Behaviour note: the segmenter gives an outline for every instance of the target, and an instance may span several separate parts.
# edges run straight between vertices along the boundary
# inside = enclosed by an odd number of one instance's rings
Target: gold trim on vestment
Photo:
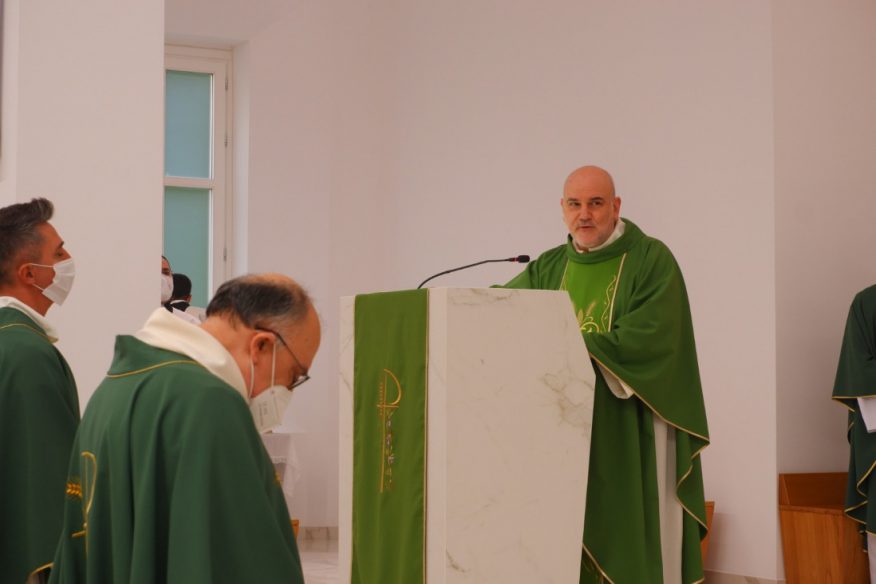
[[[53,561],[43,565],[37,568],[30,573],[25,581],[26,582],[30,580],[34,576],[41,572],[53,567]]]
[[[78,478],[74,478],[67,481],[66,486],[65,493],[68,497],[82,499],[82,489],[81,482],[79,482]]]
[[[617,291],[620,285],[623,267],[628,253],[624,252],[621,256],[616,272],[605,290],[605,307],[598,323],[592,316],[591,313],[597,301],[593,301],[587,309],[586,316],[583,309],[578,309],[576,313],[577,322],[582,333],[605,333],[610,332],[613,321],[613,315]],[[566,280],[568,267],[570,261],[567,257],[558,291],[567,291],[575,309],[575,301],[570,291]],[[607,322],[605,318],[605,312],[608,312]],[[603,325],[604,330],[599,327]]]
[[[96,457],[91,451],[81,451],[81,458],[85,459],[85,463],[83,466],[83,479],[80,487],[82,492],[79,499],[82,499],[83,513],[83,523],[81,531],[75,532],[71,535],[72,538],[83,537],[85,538],[84,548],[86,557],[88,552],[88,519],[95,495],[95,491],[97,479],[98,467]],[[91,466],[91,480],[89,485],[88,466],[89,462]]]
[[[863,493],[859,488],[864,481],[868,479],[870,475],[876,467],[876,461],[874,461],[866,472],[859,481],[856,482],[855,488],[858,493],[865,499],[865,504],[868,500],[867,494]]]
[[[614,310],[616,294],[620,284],[623,267],[625,262],[625,258],[628,256],[626,252],[622,255],[621,259],[616,276],[615,286],[610,303],[609,326],[605,332],[609,332],[613,323],[613,310]]]
[[[697,433],[680,426],[670,421],[661,415],[653,406],[640,396],[641,395],[620,377],[616,375],[613,371],[591,353],[590,352],[590,357],[598,363],[628,387],[630,391],[651,409],[658,417],[669,425],[686,433],[706,441],[708,445],[710,443],[710,439]]]
[[[137,370],[118,374],[113,374],[107,373],[106,376],[109,379],[117,379],[135,375],[146,372],[166,366],[177,364],[191,364],[204,367],[194,360],[172,360],[157,364]]]
[[[681,485],[689,476],[693,469],[693,462],[710,443],[709,439],[673,423],[660,414],[653,406],[620,377],[615,374],[611,369],[590,353],[590,357],[620,381],[641,401],[651,410],[653,414],[672,427],[705,441],[707,443],[692,454],[689,461],[689,466],[686,472],[676,483],[676,491],[675,496],[684,510],[690,515],[708,532],[708,528],[704,518],[700,518],[683,504],[678,496],[678,490]]]
[[[693,471],[694,461],[709,444],[710,440],[706,437],[682,427],[670,421],[663,416],[646,400],[610,368],[590,353],[590,357],[628,388],[650,411],[665,423],[671,427],[703,440],[705,443],[691,455],[686,472],[676,481],[674,497],[685,512],[692,517],[708,534],[708,527],[704,516],[702,519],[690,510],[681,500],[678,495],[679,488],[688,478]],[[614,293],[611,300],[611,311],[609,321],[609,328],[606,332],[610,331],[613,324],[613,314],[616,294],[620,284],[622,271],[627,253],[623,253],[616,277]],[[582,541],[582,548],[587,554],[604,579],[613,584],[613,582],[598,563],[593,555]],[[566,272],[569,262],[567,258],[560,287],[561,290],[566,290]],[[692,583],[697,584],[704,582],[704,578]]]
[[[863,499],[863,501],[851,507],[844,509],[844,515],[856,522],[866,526],[866,521],[862,521],[850,515],[850,512],[868,505],[869,501],[868,495],[863,492],[859,488],[864,481],[868,479],[870,475],[876,467],[876,460],[870,467],[860,480],[855,483],[855,490]],[[856,400],[859,398],[874,398],[876,395],[846,396],[836,396],[831,396],[831,400],[836,402],[854,413],[859,411],[840,400],[848,399],[851,400]],[[855,425],[854,420],[848,424],[847,433],[851,431]]]
[[[44,339],[51,344],[51,341],[48,336],[45,332],[25,323],[13,323],[1,326],[0,325],[0,330],[15,327],[23,327],[38,335]]]
[[[868,496],[859,489],[860,485],[868,478],[876,466],[876,462],[875,460],[868,470],[861,479],[861,480],[856,483],[855,488],[856,492],[865,500],[854,506],[844,510],[844,515],[850,519],[866,527],[861,532],[866,532],[867,523],[852,516],[849,512],[868,505],[869,500]]]
[[[393,482],[392,469],[394,458],[393,445],[393,434],[391,430],[387,431],[388,426],[391,422],[392,415],[396,409],[400,407],[403,394],[401,383],[396,375],[391,370],[382,367],[383,379],[379,384],[377,408],[380,412],[381,424],[381,465],[379,487],[379,493],[383,493],[392,488]],[[397,392],[396,398],[392,402],[387,403],[388,390],[387,375],[394,381]],[[387,461],[390,463],[387,471]],[[387,482],[387,472],[389,476]]]
[[[600,574],[601,580],[607,581],[610,584],[614,584],[614,582],[607,574],[597,561],[594,556],[582,541],[582,549],[587,555],[591,561],[593,565]]]
[[[848,400],[856,400],[859,398],[876,398],[876,394],[871,395],[851,396],[831,396],[831,400],[839,403],[839,404],[853,412],[859,411],[840,400],[850,399]]]
[[[610,584],[614,584],[613,580],[609,577],[596,560],[595,558],[586,545],[582,543],[582,549],[587,555],[600,575],[601,581],[606,581]],[[706,581],[704,577],[700,579],[692,582],[691,584],[702,584]]]

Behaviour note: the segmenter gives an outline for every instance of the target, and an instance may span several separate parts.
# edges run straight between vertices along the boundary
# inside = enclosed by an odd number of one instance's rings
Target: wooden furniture
[[[701,551],[703,564],[705,567],[709,538],[711,531],[715,505],[714,501],[705,501],[706,511],[706,521],[708,532],[705,538],[701,542]]]
[[[801,473],[801,474],[779,474],[779,505],[786,584],[866,584],[869,580],[867,555],[862,548],[862,537],[859,532],[859,526],[843,514],[847,473]]]

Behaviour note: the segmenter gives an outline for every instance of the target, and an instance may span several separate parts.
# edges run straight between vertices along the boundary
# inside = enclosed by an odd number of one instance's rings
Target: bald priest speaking
[[[568,290],[581,331],[597,373],[580,582],[612,582],[616,584],[688,584],[704,580],[700,544],[707,531],[700,454],[709,441],[688,298],[681,271],[670,250],[662,242],[645,234],[634,222],[620,216],[621,198],[616,195],[612,176],[600,167],[586,166],[573,171],[566,180],[560,204],[568,233],[566,243],[547,251],[506,285],[511,288]]]

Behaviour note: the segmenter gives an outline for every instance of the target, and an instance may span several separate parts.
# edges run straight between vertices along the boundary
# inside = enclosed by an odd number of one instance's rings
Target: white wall
[[[582,163],[598,163],[614,172],[623,202],[622,213],[671,246],[685,273],[691,299],[713,445],[703,454],[707,496],[718,503],[708,567],[717,571],[776,578],[777,523],[775,501],[775,372],[773,263],[771,38],[769,6],[761,2],[582,3],[549,2],[534,12],[527,3],[469,2],[405,5],[400,28],[405,31],[399,54],[398,137],[394,163],[399,183],[393,194],[395,255],[387,288],[409,286],[422,273],[484,257],[538,252],[564,241],[559,202],[564,175]],[[441,284],[484,285],[510,276],[510,266],[447,277]]]
[[[614,171],[628,216],[672,247],[688,279],[713,443],[704,455],[707,496],[718,501],[709,568],[767,578],[780,576],[775,499],[777,470],[844,469],[842,412],[827,401],[847,305],[855,291],[873,282],[875,270],[859,260],[873,244],[871,229],[876,84],[872,82],[876,11],[866,0],[796,2],[744,0],[603,3],[556,0],[539,5],[495,0],[413,4],[401,2],[296,4],[275,0],[265,14],[246,22],[248,43],[236,56],[237,91],[248,89],[234,130],[247,147],[236,160],[241,198],[238,233],[248,235],[236,251],[237,270],[292,273],[314,292],[326,331],[312,381],[296,394],[287,425],[296,432],[306,476],[301,520],[306,525],[333,525],[337,518],[337,300],[340,295],[413,286],[432,272],[483,258],[538,252],[562,240],[558,199],[564,174],[580,163],[599,163]],[[62,343],[86,399],[109,364],[113,334],[137,329],[159,293],[154,264],[160,248],[163,105],[163,9],[158,5],[7,0],[0,169],[0,205],[44,194],[57,203],[56,225],[78,261],[78,282],[67,304],[48,313],[61,329]],[[483,285],[509,279],[515,267],[502,265],[447,277],[436,285]]]
[[[0,155],[0,204],[24,201],[42,195],[56,203],[54,223],[76,261],[77,275],[74,288],[65,306],[52,308],[47,315],[60,331],[59,347],[67,358],[76,377],[83,407],[111,362],[114,334],[135,331],[158,302],[159,282],[157,274],[161,244],[161,216],[163,157],[163,12],[162,3],[122,3],[111,0],[96,0],[85,4],[36,0],[6,0],[2,151]]]
[[[279,18],[251,39],[244,48],[247,58],[234,61],[249,79],[249,149],[246,269],[251,272],[280,271],[294,276],[313,293],[323,322],[323,342],[312,371],[313,379],[295,393],[285,426],[294,433],[304,480],[298,485],[292,512],[307,526],[337,526],[338,438],[337,407],[338,303],[340,296],[379,288],[385,269],[384,239],[387,223],[383,220],[385,157],[382,151],[384,110],[378,58],[373,57],[376,45],[366,7],[341,9],[319,2]]]
[[[707,496],[718,502],[708,567],[720,571],[777,579],[782,574],[776,515],[776,475],[780,471],[842,470],[846,463],[842,411],[828,402],[845,312],[853,293],[874,281],[874,270],[858,260],[874,242],[868,222],[876,204],[872,195],[876,83],[872,82],[876,11],[867,1],[825,2],[692,1],[603,3],[556,0],[533,10],[530,3],[490,1],[413,4],[388,0],[363,8],[339,3],[291,8],[237,49],[236,76],[246,75],[247,173],[242,264],[252,270],[279,269],[296,275],[315,292],[325,321],[326,339],[310,386],[298,394],[288,425],[298,433],[305,459],[304,524],[333,524],[336,471],[334,467],[337,297],[344,294],[410,287],[432,273],[483,258],[539,252],[563,239],[557,200],[565,173],[581,163],[600,163],[614,172],[624,201],[623,213],[671,246],[687,276],[713,442],[704,455]],[[509,279],[515,266],[501,264],[443,278],[437,285],[484,285]]]
[[[707,496],[718,502],[710,556],[711,570],[777,578],[775,375],[772,38],[770,6],[761,2],[628,2],[620,6],[567,0],[540,5],[518,2],[381,3],[368,8],[301,7],[251,39],[246,49],[250,66],[249,270],[279,269],[298,276],[317,296],[327,333],[312,382],[297,395],[289,426],[303,435],[306,507],[302,521],[307,526],[334,519],[336,419],[337,297],[344,294],[412,287],[432,272],[484,258],[539,252],[564,238],[558,203],[565,173],[582,163],[600,163],[614,172],[625,199],[623,213],[672,246],[686,275],[692,303],[713,443],[704,456]],[[516,268],[504,264],[443,278],[438,285],[484,285],[509,279]]]
[[[870,250],[876,248],[876,232],[871,225],[876,214],[876,77],[876,5],[866,0],[831,2],[824,0],[775,0],[774,5],[774,45],[776,141],[776,292],[778,411],[778,463],[780,472],[845,471],[848,467],[847,420],[846,409],[830,401],[848,307],[855,293],[876,282],[876,266],[870,259]]]
[[[16,203],[17,173],[18,111],[19,43],[20,13],[18,0],[6,1],[3,11],[2,58],[2,86],[0,86],[0,155],[0,207]]]
[[[845,0],[841,2],[776,0],[774,17],[775,59],[777,257],[778,439],[779,468],[783,472],[843,471],[848,468],[848,446],[846,440],[846,409],[830,401],[842,336],[850,302],[857,291],[876,283],[876,264],[869,259],[876,244],[876,164],[876,76],[876,5],[866,0]]]

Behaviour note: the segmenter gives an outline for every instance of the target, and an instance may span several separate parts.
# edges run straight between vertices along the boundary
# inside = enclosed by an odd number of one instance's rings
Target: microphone
[[[530,260],[530,256],[526,255],[519,255],[511,258],[495,259],[485,260],[459,267],[440,272],[428,278],[421,283],[417,287],[418,290],[426,283],[436,277],[487,263],[504,262],[528,263]]]

